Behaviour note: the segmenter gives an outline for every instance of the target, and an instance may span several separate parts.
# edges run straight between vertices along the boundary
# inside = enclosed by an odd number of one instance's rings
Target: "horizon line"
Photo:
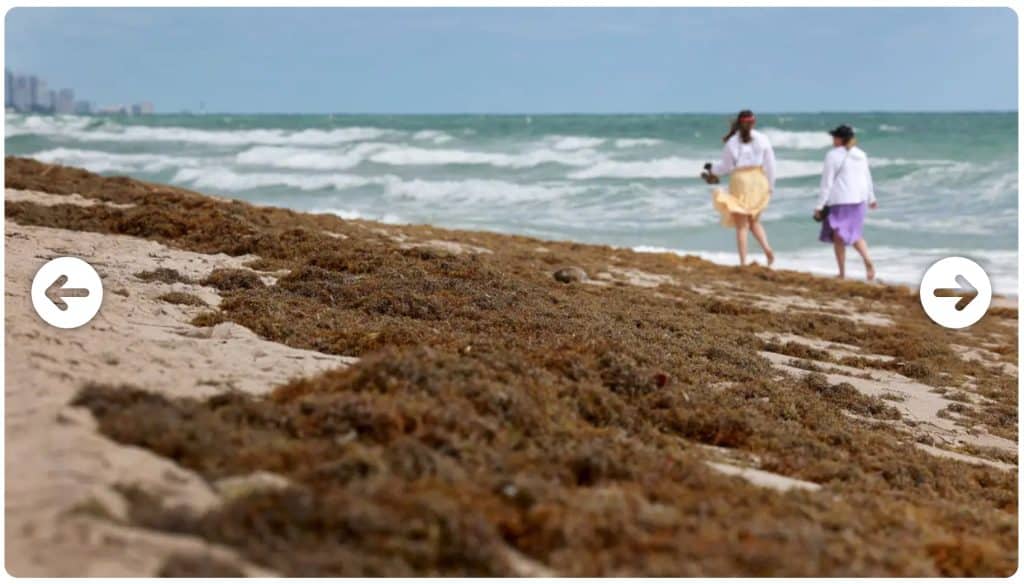
[[[204,111],[181,110],[177,111],[157,111],[149,115],[194,115],[198,116],[215,115],[323,115],[346,116],[505,116],[509,117],[524,116],[648,116],[671,115],[735,115],[734,111],[661,111],[641,112],[619,111],[597,112],[575,112],[571,111],[553,112],[477,112],[473,111],[431,112],[417,112],[413,111],[391,112],[358,111],[354,112],[322,111]],[[796,115],[819,114],[824,115],[861,114],[1019,114],[1019,109],[946,109],[924,110],[900,109],[872,109],[868,110],[760,111],[758,115]],[[87,115],[121,115],[94,112]],[[12,112],[16,113],[34,113],[32,112]]]

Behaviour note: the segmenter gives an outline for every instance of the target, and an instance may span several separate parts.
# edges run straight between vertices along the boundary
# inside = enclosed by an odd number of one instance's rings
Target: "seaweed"
[[[164,507],[159,497],[132,496],[132,521],[151,528],[189,534],[230,546],[249,561],[291,575],[527,575],[538,570],[563,575],[1008,575],[1016,569],[1017,487],[1014,474],[928,455],[892,423],[899,413],[881,398],[869,398],[816,372],[799,379],[778,374],[758,353],[766,346],[755,333],[802,334],[895,358],[871,364],[939,385],[972,378],[992,402],[967,411],[1002,436],[1017,437],[1015,377],[961,360],[950,345],[963,343],[965,333],[939,330],[928,322],[911,291],[756,267],[726,268],[696,258],[418,226],[385,226],[208,198],[184,190],[7,158],[7,185],[134,204],[132,208],[8,203],[7,218],[20,223],[143,237],[197,253],[256,254],[249,267],[283,272],[272,285],[247,270],[217,271],[205,280],[222,291],[221,305],[194,318],[200,327],[231,321],[288,346],[362,358],[353,366],[291,381],[264,397],[225,392],[205,400],[173,399],[137,387],[90,385],[76,398],[110,439],[151,450],[214,481],[261,470],[287,477],[291,488],[234,499],[197,518]],[[772,312],[735,299],[703,297],[686,282],[708,282],[752,295],[786,294],[845,301],[853,309],[884,310],[894,326],[861,324],[824,311]],[[716,472],[705,463],[723,448],[770,471],[823,485],[818,492],[774,492]],[[675,278],[653,289],[557,282],[551,272],[567,264],[593,275],[621,266]],[[407,239],[468,241],[493,253],[437,253],[398,245]],[[1005,318],[997,312],[970,328],[971,338],[1006,337]],[[770,346],[798,358],[824,360],[815,349],[787,343]]]
[[[208,306],[206,302],[199,297],[193,294],[177,291],[172,291],[158,296],[159,300],[173,304],[191,306],[199,306],[203,307]]]

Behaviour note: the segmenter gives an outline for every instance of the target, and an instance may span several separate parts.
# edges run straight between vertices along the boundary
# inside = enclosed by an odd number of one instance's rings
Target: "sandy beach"
[[[1008,576],[1017,570],[1018,311],[1014,299],[999,298],[980,323],[961,331],[944,330],[927,319],[912,290],[758,267],[725,267],[695,258],[498,234],[378,223],[257,206],[166,186],[8,157],[6,161],[6,568],[15,576],[277,575],[306,576]],[[95,320],[74,331],[49,327],[33,311],[28,290],[36,269],[58,255],[90,261],[104,279],[104,304]]]

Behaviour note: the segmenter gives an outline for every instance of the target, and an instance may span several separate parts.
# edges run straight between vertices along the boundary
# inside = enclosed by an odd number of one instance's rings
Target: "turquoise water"
[[[105,174],[123,174],[267,204],[400,223],[428,223],[457,228],[483,229],[636,248],[694,253],[722,263],[735,263],[733,234],[717,225],[708,186],[697,178],[703,163],[718,155],[728,119],[725,115],[386,116],[264,115],[155,116],[138,118],[56,117],[6,114],[6,153],[83,167]],[[778,186],[763,220],[783,267],[826,273],[834,272],[830,247],[817,242],[817,225],[810,220],[823,157],[830,141],[824,130],[844,122],[853,125],[871,159],[880,209],[869,216],[866,232],[883,280],[915,284],[929,263],[952,254],[972,256],[990,272],[997,292],[1017,294],[1017,114],[760,114],[758,126],[773,141],[778,157]],[[860,275],[860,265],[851,263],[851,275]]]

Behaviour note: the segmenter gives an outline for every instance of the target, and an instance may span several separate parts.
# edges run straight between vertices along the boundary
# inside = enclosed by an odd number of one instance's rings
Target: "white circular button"
[[[32,303],[38,315],[50,325],[65,329],[77,328],[89,322],[97,313],[102,303],[103,291],[100,277],[93,267],[81,259],[73,257],[60,257],[48,262],[39,269],[33,279],[31,290]]]
[[[922,279],[919,290],[920,300],[924,310],[931,320],[943,327],[953,329],[965,328],[977,322],[987,311],[992,301],[992,289],[990,279],[984,270],[972,260],[962,257],[947,257],[935,263],[927,269]]]

